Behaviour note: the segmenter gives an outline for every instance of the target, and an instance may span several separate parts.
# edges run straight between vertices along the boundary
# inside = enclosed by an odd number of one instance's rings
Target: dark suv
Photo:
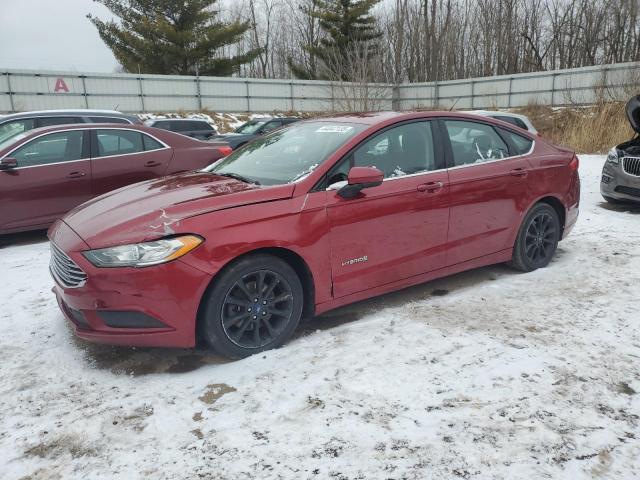
[[[253,140],[258,137],[271,131],[301,120],[300,118],[290,117],[282,117],[280,118],[257,118],[249,121],[237,128],[234,132],[213,137],[217,140],[222,140],[229,144],[231,148],[235,149]]]
[[[609,151],[608,156],[603,168],[600,187],[601,194],[606,201],[613,204],[636,203],[640,204],[640,135],[640,94],[630,99],[626,106],[627,117],[636,134],[632,139],[614,147]]]
[[[81,110],[53,110],[25,112],[8,115],[0,118],[0,144],[14,136],[36,128],[67,124],[90,123],[107,123],[140,124],[142,123],[138,117],[134,115],[128,115],[117,111],[80,109]]]
[[[217,134],[215,129],[207,121],[198,119],[149,119],[144,122],[145,125],[170,131],[188,136],[197,139],[206,140]]]

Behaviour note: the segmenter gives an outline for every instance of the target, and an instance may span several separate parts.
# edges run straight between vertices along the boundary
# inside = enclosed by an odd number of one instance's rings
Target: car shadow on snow
[[[640,214],[640,204],[631,204],[633,203],[625,204],[613,204],[605,201],[601,201],[599,206],[607,210],[617,212],[623,213]]]
[[[502,277],[519,274],[505,265],[494,265],[461,273],[348,305],[302,322],[292,339],[313,335],[317,330],[328,330],[359,320],[384,308],[399,307],[413,302],[426,300],[432,297],[447,295],[462,289],[470,288],[479,283],[497,280]],[[94,344],[75,337],[69,328],[69,334],[75,346],[83,352],[89,366],[114,373],[138,376],[153,374],[176,374],[190,372],[209,365],[220,365],[230,361],[208,350],[203,346],[191,349],[139,348]]]
[[[46,234],[48,230],[38,230],[36,231],[25,232],[10,234],[0,235],[0,249],[10,247],[28,245],[40,243],[48,241]]]

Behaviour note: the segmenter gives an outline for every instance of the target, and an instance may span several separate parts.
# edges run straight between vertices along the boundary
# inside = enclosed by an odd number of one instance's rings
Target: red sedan
[[[468,114],[424,112],[350,115],[301,122],[261,138],[202,171],[136,184],[78,208],[49,230],[52,248],[51,270],[60,307],[80,337],[91,341],[126,345],[191,347],[199,336],[218,352],[230,357],[242,357],[283,344],[295,330],[302,316],[312,316],[342,305],[476,267],[504,262],[526,272],[548,265],[559,241],[569,233],[577,220],[580,188],[576,155],[504,122]]]
[[[107,124],[75,124],[40,128],[13,137],[0,145],[0,234],[45,228],[76,206],[94,197],[129,184],[173,173],[203,168],[232,151],[225,143],[214,144],[197,141],[178,134],[139,125]]]

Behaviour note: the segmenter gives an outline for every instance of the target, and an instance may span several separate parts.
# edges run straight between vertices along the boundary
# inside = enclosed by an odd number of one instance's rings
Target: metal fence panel
[[[119,74],[101,74],[70,72],[11,70],[0,71],[0,112],[6,112],[56,108],[115,108],[125,112],[163,112],[207,109],[220,112],[319,111],[446,108],[467,109],[519,107],[532,103],[556,106],[593,103],[598,97],[622,99],[636,93],[640,78],[640,63],[632,62],[574,69],[392,86],[388,84],[352,84],[340,82],[290,80],[271,80],[225,77],[207,77]]]

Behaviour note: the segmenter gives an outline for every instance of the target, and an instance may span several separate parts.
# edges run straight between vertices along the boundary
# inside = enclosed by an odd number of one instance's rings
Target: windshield
[[[252,120],[242,125],[235,130],[236,133],[248,134],[252,134],[256,132],[259,128],[266,124],[268,120]]]
[[[266,185],[276,185],[290,183],[305,177],[321,164],[334,152],[351,138],[365,129],[366,125],[351,123],[318,121],[318,122],[299,123],[260,138],[235,151],[225,158],[208,167],[204,171],[222,175],[234,176],[250,182]]]

